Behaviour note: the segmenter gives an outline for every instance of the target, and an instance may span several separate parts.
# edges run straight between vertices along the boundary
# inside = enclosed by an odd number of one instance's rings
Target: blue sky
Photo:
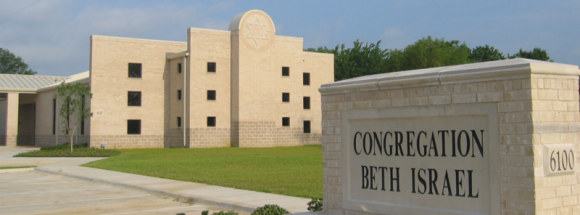
[[[0,0],[0,46],[20,56],[40,75],[53,75],[66,76],[89,70],[89,35],[102,35],[165,40],[186,41],[186,28],[194,27],[226,30],[229,23],[235,15],[253,9],[263,10],[271,16],[276,26],[278,35],[303,37],[305,48],[323,46],[333,47],[343,43],[350,47],[355,40],[374,42],[382,39],[381,48],[403,48],[423,37],[430,36],[465,42],[471,47],[488,44],[494,46],[506,54],[513,54],[521,48],[528,51],[537,46],[547,50],[552,59],[560,63],[580,65],[580,1],[520,1],[516,0],[504,1],[459,1],[443,0],[407,1],[403,0],[379,1],[332,1],[328,0],[300,1],[150,1],[145,0],[133,1],[106,0],[92,1],[46,0],[39,1],[21,0]]]

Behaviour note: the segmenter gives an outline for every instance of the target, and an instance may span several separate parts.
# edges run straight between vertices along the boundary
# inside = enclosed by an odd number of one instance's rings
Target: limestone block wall
[[[499,202],[501,214],[580,214],[580,206],[578,202],[580,196],[580,175],[577,170],[572,174],[557,176],[546,176],[544,170],[544,145],[568,143],[573,144],[575,154],[580,153],[580,125],[578,87],[578,69],[560,64],[546,65],[542,62],[531,62],[520,58],[509,62],[519,66],[524,65],[525,69],[506,69],[500,74],[496,64],[490,63],[489,73],[498,72],[497,78],[489,75],[478,76],[488,64],[464,68],[457,68],[468,76],[471,71],[474,79],[454,78],[446,82],[439,74],[434,82],[425,81],[421,84],[412,81],[397,86],[381,87],[378,80],[376,87],[363,88],[345,87],[338,90],[322,90],[322,141],[324,172],[324,214],[372,214],[361,211],[346,210],[343,206],[343,186],[347,186],[342,180],[343,167],[341,166],[342,150],[341,145],[344,141],[341,135],[341,114],[348,110],[363,110],[426,106],[452,106],[458,104],[495,104],[498,113],[499,155],[491,158],[500,160],[500,199],[492,199]],[[579,164],[580,160],[576,158],[575,165]],[[394,74],[394,82],[399,81]],[[411,76],[418,73],[410,71]],[[329,89],[335,86],[326,86]],[[386,78],[381,80],[390,81]]]
[[[546,177],[542,177],[545,173],[545,164],[543,160],[548,159],[545,146],[561,144],[574,144],[574,153],[580,152],[580,127],[578,76],[568,75],[533,75],[530,82],[532,99],[531,106],[533,111],[530,116],[525,116],[526,128],[532,130],[533,134],[526,137],[526,143],[531,142],[533,146],[531,150],[537,156],[524,158],[520,160],[505,158],[505,162],[514,166],[520,166],[524,163],[533,163],[533,170],[527,167],[523,173],[520,169],[511,169],[505,173],[513,176],[528,175],[534,172],[535,176],[533,181],[525,181],[526,186],[535,189],[535,206],[538,214],[580,214],[580,175],[576,170],[576,174]],[[520,152],[522,148],[511,147],[511,143],[520,142],[512,135],[506,140],[507,148],[507,155]],[[519,115],[508,115],[505,120],[523,120]],[[509,192],[505,194],[524,194],[529,199],[533,198],[530,192],[524,193]],[[512,133],[519,128],[511,126],[503,128]],[[513,186],[517,186],[518,180],[507,181]],[[577,165],[580,159],[575,159]],[[510,109],[518,108],[513,105]]]
[[[231,108],[232,122],[232,145],[242,147],[290,145],[297,145],[316,140],[321,134],[321,124],[320,97],[317,90],[320,85],[332,82],[334,78],[333,54],[309,53],[303,51],[303,38],[281,36],[275,35],[276,29],[274,23],[270,17],[262,11],[252,10],[238,16],[238,20],[234,19],[230,25],[231,37],[232,75],[231,79],[232,93]],[[303,134],[303,121],[311,121],[311,134]],[[310,97],[311,109],[303,109],[303,97]],[[310,85],[303,85],[303,73],[310,73]],[[282,126],[282,117],[290,117],[290,126]],[[282,102],[282,93],[289,93],[290,102]],[[282,75],[282,67],[289,67],[289,75]],[[266,140],[259,139],[260,135],[264,136]],[[264,141],[274,141],[271,145]],[[260,132],[263,134],[257,134],[253,132]]]
[[[284,127],[276,126],[275,121],[247,121],[245,122],[239,122],[233,123],[233,128],[241,131],[234,138],[238,140],[241,145],[245,147],[260,147],[283,146],[296,146],[305,145],[320,144],[321,138],[321,134],[311,133],[304,133],[301,127]]]
[[[117,148],[139,148],[148,147],[155,148],[164,146],[165,125],[170,120],[166,120],[166,82],[168,69],[166,53],[177,53],[187,50],[187,43],[183,42],[164,41],[140,39],[98,36],[92,35],[91,40],[91,91],[93,95],[91,102],[91,108],[95,114],[91,119],[91,143],[98,145],[102,142],[107,142],[109,146],[116,145]],[[127,122],[130,118],[141,120],[141,135],[127,135]],[[142,78],[128,78],[128,63],[142,63]],[[141,106],[128,106],[128,91],[138,91],[142,92]]]

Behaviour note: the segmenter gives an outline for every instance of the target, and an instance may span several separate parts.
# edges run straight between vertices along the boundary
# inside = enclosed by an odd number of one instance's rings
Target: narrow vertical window
[[[182,98],[181,94],[182,96],[181,90],[177,90],[177,100],[181,100],[181,96]]]
[[[216,117],[210,116],[211,117],[207,117],[207,126],[210,127],[216,127]]]
[[[310,73],[303,73],[303,85],[310,85]]]
[[[282,67],[282,76],[289,76],[289,71],[290,73],[289,67]]]
[[[142,76],[142,64],[140,63],[129,63],[128,66],[128,77],[135,78],[141,78]]]
[[[137,91],[129,91],[128,94],[128,106],[141,106],[141,92]]]
[[[56,133],[56,120],[57,114],[56,116],[57,106],[57,100],[55,99],[53,99],[53,117],[52,132],[54,136]]]
[[[282,126],[290,126],[290,117],[283,117],[282,120]]]
[[[208,62],[207,65],[207,72],[216,72],[216,63],[214,62]]]
[[[181,117],[177,117],[177,127],[181,127]]]
[[[207,93],[207,100],[216,100],[216,91],[214,90],[208,90]]]
[[[310,97],[303,97],[303,109],[310,109]]]
[[[182,64],[180,63],[177,64],[177,69],[178,73],[182,73]]]
[[[127,123],[127,134],[141,134],[141,120],[128,120]]]
[[[80,134],[83,135],[84,135],[85,125],[85,119],[83,116],[81,119],[81,127]],[[81,106],[81,110],[82,112],[85,108],[85,95],[82,95],[81,98],[82,101]]]
[[[289,93],[282,93],[282,101],[285,102],[290,102],[290,97]]]
[[[311,122],[309,121],[304,121],[303,124],[303,133],[311,133]]]

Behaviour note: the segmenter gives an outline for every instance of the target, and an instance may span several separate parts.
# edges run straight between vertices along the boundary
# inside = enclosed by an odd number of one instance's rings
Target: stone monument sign
[[[324,168],[324,196],[325,214],[350,214],[354,212],[365,214],[475,214],[576,213],[580,212],[578,201],[580,189],[576,165],[580,138],[578,83],[579,70],[576,66],[521,59],[508,60],[365,76],[324,85],[319,89],[322,94]]]

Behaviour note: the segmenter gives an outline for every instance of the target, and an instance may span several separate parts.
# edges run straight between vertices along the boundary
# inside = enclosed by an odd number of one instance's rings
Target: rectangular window
[[[141,92],[137,91],[129,91],[128,94],[128,106],[141,106]]]
[[[216,63],[214,62],[208,62],[207,65],[207,71],[210,72],[216,72]]]
[[[216,127],[216,117],[210,116],[211,117],[207,117],[207,126],[210,127]]]
[[[307,133],[311,133],[311,125],[310,121],[304,121],[303,126],[304,131],[302,132]]]
[[[282,67],[282,76],[289,76],[289,71],[290,73],[289,68],[289,67]]]
[[[57,108],[57,104],[56,99],[53,99],[53,124],[52,131],[54,136],[56,133],[56,119],[57,115],[56,114]]]
[[[177,117],[177,127],[181,127],[181,117]]]
[[[207,100],[216,100],[216,91],[214,90],[208,90],[207,93]]]
[[[290,117],[282,117],[282,126],[290,126]]]
[[[181,96],[182,98],[181,94],[182,96],[181,90],[177,90],[177,100],[181,100]]]
[[[282,101],[285,102],[290,102],[290,97],[289,93],[282,93]]]
[[[310,97],[303,97],[303,109],[310,109]]]
[[[182,64],[180,63],[177,64],[177,69],[178,73],[182,73]]]
[[[81,117],[81,127],[80,134],[83,135],[84,135],[85,125],[84,126],[85,122],[84,116],[82,119]],[[82,101],[81,106],[81,111],[85,109],[85,95],[82,95],[81,98]]]
[[[128,120],[127,123],[127,134],[141,134],[141,120]]]
[[[135,78],[141,78],[142,76],[142,64],[140,63],[129,63],[128,66],[128,77]]]
[[[303,85],[310,85],[310,73],[303,73]]]

